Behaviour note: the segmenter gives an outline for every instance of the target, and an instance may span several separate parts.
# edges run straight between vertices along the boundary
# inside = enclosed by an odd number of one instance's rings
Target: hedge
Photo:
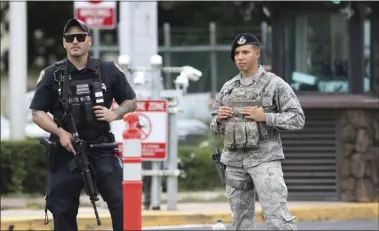
[[[43,193],[44,191],[45,183],[47,172],[43,157],[44,147],[35,140],[28,140],[24,141],[1,141],[1,151],[0,156],[1,170],[0,185],[2,194],[7,193]]]
[[[24,193],[29,194],[33,193],[44,194],[46,178],[48,172],[44,160],[44,147],[39,144],[37,140],[27,140],[25,141],[1,141],[0,166],[1,175],[0,180],[0,187],[2,195],[7,194]],[[178,166],[182,173],[179,178],[179,191],[210,190],[221,186],[216,170],[211,160],[211,156],[212,150],[215,145],[212,139],[200,145],[184,146],[180,144],[178,152],[179,161]],[[207,143],[209,145],[203,145]]]

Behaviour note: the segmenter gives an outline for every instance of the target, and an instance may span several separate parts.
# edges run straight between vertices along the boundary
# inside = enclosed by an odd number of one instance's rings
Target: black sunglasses
[[[66,42],[71,43],[73,42],[75,38],[76,38],[78,42],[84,42],[86,38],[86,36],[89,34],[85,33],[80,33],[78,34],[68,34],[64,35],[64,38]]]

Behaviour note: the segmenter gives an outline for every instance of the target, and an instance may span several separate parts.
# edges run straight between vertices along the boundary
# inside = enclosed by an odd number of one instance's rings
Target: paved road
[[[325,221],[303,222],[298,222],[298,230],[379,230],[379,220],[349,220],[347,221]],[[181,226],[161,227],[157,227],[145,228],[142,230],[211,230],[213,225],[188,225],[186,226]],[[266,230],[263,223],[259,223],[255,226],[257,230]],[[228,223],[227,228],[228,230],[232,230],[231,225]]]

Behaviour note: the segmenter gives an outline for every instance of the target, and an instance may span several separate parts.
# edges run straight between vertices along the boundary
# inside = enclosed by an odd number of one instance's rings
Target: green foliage
[[[1,172],[0,181],[1,194],[43,194],[45,190],[45,185],[47,174],[47,168],[44,161],[44,147],[33,139],[28,139],[24,141],[1,141],[0,164],[1,162],[0,170]],[[219,144],[219,140],[214,137],[210,136],[208,140],[202,142],[198,145],[179,146],[178,154],[179,162],[178,166],[182,173],[179,177],[179,191],[211,190],[222,187],[217,172],[211,159],[212,151],[215,146],[221,147]]]
[[[180,164],[180,168],[183,172],[179,179],[179,188],[184,191],[196,189],[207,190],[220,186],[220,181],[218,177],[216,169],[214,167],[211,159],[212,149],[208,147],[194,147],[189,146],[185,147],[181,147],[179,152]]]
[[[47,173],[44,161],[44,149],[36,140],[30,139],[23,141],[1,141],[0,163],[1,163],[0,169],[1,173],[0,182],[1,193],[44,193],[46,174]]]
[[[217,137],[210,135],[207,140],[200,142],[199,145],[189,146],[180,146],[178,152],[178,156],[180,161],[179,168],[182,172],[182,174],[179,179],[179,188],[181,191],[206,190],[211,190],[222,187],[220,181],[217,171],[213,163],[211,158],[212,152],[215,147],[222,147],[221,140]]]

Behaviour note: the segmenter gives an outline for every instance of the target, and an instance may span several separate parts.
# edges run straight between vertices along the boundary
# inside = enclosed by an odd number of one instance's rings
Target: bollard
[[[141,136],[140,131],[137,127],[138,117],[137,113],[129,113],[124,116],[124,121],[128,124],[123,134],[123,150],[122,154],[123,160],[123,230],[142,230],[142,168],[141,145]]]

